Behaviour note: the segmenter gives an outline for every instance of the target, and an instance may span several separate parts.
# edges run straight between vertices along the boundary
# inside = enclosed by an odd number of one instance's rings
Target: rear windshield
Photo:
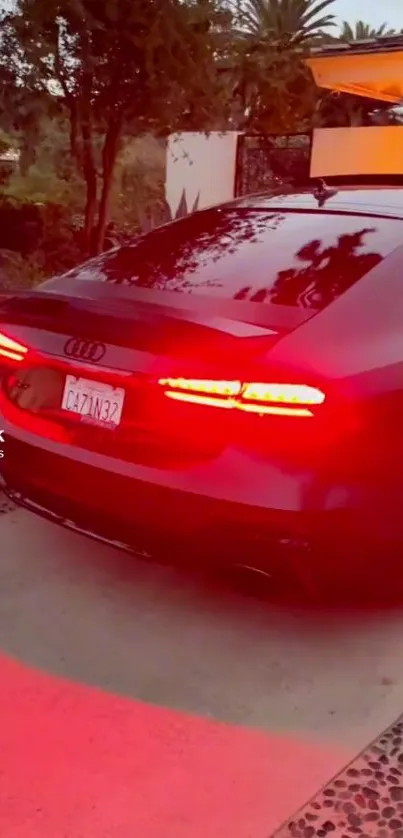
[[[159,228],[135,241],[132,245],[104,254],[68,274],[80,280],[100,281],[157,290],[281,305],[319,310],[325,307],[354,284],[402,243],[403,225],[400,220],[337,214],[264,210],[216,209],[193,214],[176,223]]]

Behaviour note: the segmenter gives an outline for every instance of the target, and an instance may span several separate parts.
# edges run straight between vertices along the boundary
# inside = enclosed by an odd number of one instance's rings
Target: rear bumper
[[[151,555],[185,552],[195,564],[199,558],[204,562],[244,562],[254,556],[254,562],[264,566],[276,548],[280,550],[294,540],[302,544],[314,527],[312,516],[286,511],[274,511],[156,485],[75,461],[8,438],[6,455],[1,465],[1,481],[6,492],[17,504],[60,524],[113,544]]]
[[[352,509],[325,509],[313,503],[309,509],[271,509],[207,496],[199,493],[158,485],[77,461],[7,436],[7,449],[1,464],[1,477],[5,491],[18,504],[58,523],[110,543],[152,556],[179,558],[193,564],[246,564],[268,570],[280,560],[315,552],[330,559],[329,545],[343,544],[346,557],[349,561],[347,540],[362,536],[362,521]]]

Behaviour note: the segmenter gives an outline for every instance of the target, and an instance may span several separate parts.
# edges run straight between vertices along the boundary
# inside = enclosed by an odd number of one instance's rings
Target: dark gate
[[[237,153],[235,195],[239,196],[256,193],[272,189],[283,184],[302,184],[309,181],[310,163],[312,140],[312,134],[296,134],[284,136],[266,135],[245,135],[239,135]]]

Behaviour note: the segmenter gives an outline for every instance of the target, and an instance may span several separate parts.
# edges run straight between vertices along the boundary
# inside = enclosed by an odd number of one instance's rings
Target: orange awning
[[[383,49],[380,44],[378,49],[370,48],[366,49],[362,46],[345,45],[345,49],[323,49],[313,53],[306,61],[312,72],[316,83],[319,87],[366,97],[376,100],[398,104],[403,103],[403,42],[399,49]]]

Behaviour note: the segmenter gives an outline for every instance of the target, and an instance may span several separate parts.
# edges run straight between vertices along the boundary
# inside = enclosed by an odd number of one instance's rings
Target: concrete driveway
[[[314,612],[305,607],[261,600],[169,568],[155,567],[65,531],[3,503],[0,531],[0,748],[7,757],[0,772],[0,833],[12,838],[82,838],[190,838],[228,836],[235,838],[266,838],[403,711],[403,611]]]

